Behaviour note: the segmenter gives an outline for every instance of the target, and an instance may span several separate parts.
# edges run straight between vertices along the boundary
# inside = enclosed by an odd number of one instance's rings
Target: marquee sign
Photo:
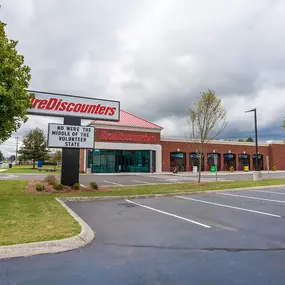
[[[81,126],[69,125],[56,124],[50,123],[48,129],[48,147],[53,148],[87,148],[94,149],[94,127],[85,127]]]
[[[36,97],[31,100],[32,107],[28,110],[28,114],[34,115],[63,117],[68,116],[79,117],[83,119],[99,120],[110,121],[119,121],[120,111],[120,102],[93,98],[81,97],[66,95],[51,93],[33,91]]]
[[[100,140],[119,141],[127,141],[144,142],[148,142],[150,143],[155,142],[156,138],[155,136],[146,135],[130,134],[125,134],[122,132],[109,132],[103,131],[100,136]]]

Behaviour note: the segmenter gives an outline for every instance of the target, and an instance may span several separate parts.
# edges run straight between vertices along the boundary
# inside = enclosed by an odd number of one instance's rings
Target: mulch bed
[[[82,187],[81,185],[79,190],[74,189],[70,186],[63,186],[65,187],[61,190],[55,190],[53,186],[47,183],[42,180],[30,180],[27,185],[26,190],[27,193],[39,194],[44,193],[70,193],[89,192],[96,192],[94,191],[104,192],[108,191],[107,187],[101,187],[97,190],[94,189],[90,187]],[[43,184],[45,189],[42,191],[37,191],[36,189],[36,185],[39,184]]]

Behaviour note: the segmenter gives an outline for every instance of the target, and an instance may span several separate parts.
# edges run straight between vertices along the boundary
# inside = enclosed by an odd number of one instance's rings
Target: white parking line
[[[202,200],[195,199],[182,196],[175,196],[182,199],[184,199],[189,200],[202,203],[213,205],[222,207],[234,209],[244,211],[250,212],[258,214],[270,216],[280,218],[281,216],[264,212],[257,211],[249,209],[237,207],[221,204],[216,203],[212,202],[210,202]]]
[[[117,183],[109,181],[104,181],[105,183],[109,183],[114,185],[123,186],[122,184]]]
[[[272,191],[257,190],[249,190],[255,192],[269,193],[272,194],[270,193],[275,194],[285,195],[285,193],[276,192]]]
[[[185,218],[184,217],[173,214],[163,211],[157,209],[141,204],[131,201],[127,199],[125,199],[125,201],[150,210],[158,212],[162,214],[163,214],[177,218],[194,224],[207,228],[211,228],[211,226],[206,225],[189,219]]]
[[[146,184],[149,184],[149,182],[140,181],[136,180],[131,180],[134,182]]]
[[[251,199],[265,201],[280,203],[281,203],[285,204],[285,201],[276,200],[261,198],[249,196],[239,195],[235,194],[223,193],[217,193],[215,194],[222,195],[237,197]]]

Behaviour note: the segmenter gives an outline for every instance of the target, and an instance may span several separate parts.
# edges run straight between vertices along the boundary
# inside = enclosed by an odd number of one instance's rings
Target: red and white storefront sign
[[[31,100],[32,107],[28,111],[29,114],[37,115],[62,117],[67,116],[81,117],[83,119],[102,120],[115,121],[119,121],[120,117],[120,102],[91,98],[71,96],[50,93],[38,92],[34,92],[35,98]]]
[[[103,131],[100,136],[100,140],[103,141],[112,141],[139,142],[151,143],[155,142],[156,138],[156,136],[152,135],[132,134],[126,134],[123,132],[118,131],[116,132],[109,132]]]

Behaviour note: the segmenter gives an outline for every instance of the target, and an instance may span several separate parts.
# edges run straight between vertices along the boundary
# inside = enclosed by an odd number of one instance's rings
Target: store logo
[[[48,94],[40,92],[34,92],[35,96],[31,101],[31,107],[28,111],[28,114],[40,115],[45,116],[56,116],[61,117],[68,116],[79,117],[83,119],[119,121],[120,108],[120,104],[118,101],[114,101],[99,99],[95,99],[83,97],[79,97],[63,95],[59,94]]]
[[[62,99],[52,98],[48,99],[50,100],[42,99],[44,100],[35,98],[31,100],[33,110],[35,108],[42,109],[60,111],[64,111],[68,112],[96,114],[113,116],[115,112],[116,108],[114,107],[110,107],[99,104],[95,105],[89,104],[84,104],[72,102],[64,101]]]
[[[150,143],[155,142],[156,138],[155,136],[143,135],[133,135],[125,134],[122,132],[109,132],[103,131],[100,136],[100,140],[104,140],[121,141],[129,141],[144,142],[148,142]]]

